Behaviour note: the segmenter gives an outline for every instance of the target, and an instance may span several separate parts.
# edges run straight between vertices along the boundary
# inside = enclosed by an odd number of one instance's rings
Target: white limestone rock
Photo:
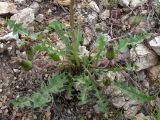
[[[109,102],[110,100],[114,107],[115,106],[116,108],[120,108],[124,106],[126,102],[125,99],[125,98],[120,90],[119,91],[115,85],[112,85],[108,86],[105,90],[105,95],[109,96]]]
[[[0,53],[3,53],[7,48],[7,47],[4,43],[0,43]]]
[[[157,54],[158,55],[160,56],[160,36],[155,37],[154,39],[149,42],[149,44],[152,48]]]
[[[37,2],[33,2],[30,6],[30,8],[32,8],[34,12],[34,14],[37,14],[39,10],[40,6]]]
[[[15,0],[13,1],[21,4],[27,3],[26,2],[26,0]]]
[[[146,0],[120,0],[119,3],[123,6],[130,6],[134,8],[135,7],[141,6],[142,5],[146,2],[148,1]]]
[[[14,14],[18,12],[17,11],[16,7],[13,3],[5,2],[0,2],[0,15],[10,14]]]
[[[112,101],[112,103],[116,108],[120,108],[124,106],[126,102],[124,96],[116,96],[118,97],[113,97],[111,101]]]
[[[95,1],[90,1],[89,3],[89,7],[93,9],[95,12],[99,13],[100,11],[99,7],[98,6]]]
[[[123,107],[124,110],[126,110],[130,109],[131,106],[135,106],[139,105],[137,101],[133,100],[128,100],[130,101],[126,101],[125,105]]]
[[[125,78],[122,72],[123,71],[119,72],[108,71],[106,74],[107,78],[111,80],[112,82],[116,81],[114,80],[117,79],[121,81],[125,81]]]
[[[108,10],[103,11],[100,15],[100,18],[103,20],[105,20],[110,17],[110,11]]]
[[[124,111],[124,115],[126,119],[133,119],[139,110],[140,110],[141,106],[131,106],[131,108],[130,106],[128,110]]]
[[[42,14],[38,14],[36,17],[36,21],[41,22],[44,20],[44,15]]]
[[[1,40],[5,41],[9,41],[18,40],[19,38],[18,34],[13,34],[13,32],[9,33],[1,37],[0,36],[0,41],[3,41]]]
[[[131,49],[130,54],[130,59],[135,62],[134,63],[137,67],[136,66],[136,71],[145,70],[143,69],[149,68],[157,64],[158,60],[157,56],[153,51],[148,48],[143,44],[139,44],[135,49]]]
[[[137,101],[133,100],[129,100],[127,101],[126,101],[125,105],[123,107],[124,111],[124,115],[126,119],[133,119],[134,117],[141,108],[141,106]]]
[[[119,0],[119,4],[123,6],[129,6],[130,0]]]
[[[30,25],[34,22],[35,18],[34,10],[31,8],[25,8],[23,9],[16,14],[15,13],[12,17],[11,15],[11,20],[14,20],[18,23],[23,23],[24,28],[25,27],[29,27],[29,25]]]
[[[89,24],[93,25],[97,23],[98,15],[96,12],[93,12],[87,16],[86,21],[88,21]]]
[[[131,0],[130,5],[131,7],[135,7],[143,5],[146,1],[147,3],[147,0]]]
[[[80,46],[79,49],[80,57],[87,56],[89,56],[89,52],[86,48],[86,46]]]
[[[42,0],[34,0],[37,2],[42,2]]]

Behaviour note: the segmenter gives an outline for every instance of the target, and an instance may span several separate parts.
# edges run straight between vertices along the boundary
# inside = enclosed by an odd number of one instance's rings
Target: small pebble
[[[0,93],[4,90],[0,89]]]

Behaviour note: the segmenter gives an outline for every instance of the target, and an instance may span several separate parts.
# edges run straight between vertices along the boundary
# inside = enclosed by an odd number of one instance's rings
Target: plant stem
[[[71,30],[72,42],[75,41],[74,27],[74,5],[75,1],[73,0],[71,0],[70,7],[70,22]]]
[[[98,89],[100,87],[96,80],[95,80],[88,69],[84,67],[89,76],[90,80],[92,80],[92,82]]]
[[[75,33],[75,32],[74,28],[75,30],[74,26],[75,28],[74,23],[74,5],[75,1],[73,0],[71,0],[70,7],[70,20],[71,32],[71,36],[72,44],[71,42],[72,46],[72,48],[73,52],[72,50],[74,58],[77,66],[79,67],[80,65],[78,53],[78,47],[79,47],[76,40]]]

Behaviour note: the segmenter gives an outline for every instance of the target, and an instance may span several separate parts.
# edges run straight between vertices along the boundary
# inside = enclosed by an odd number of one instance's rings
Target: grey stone
[[[89,24],[93,25],[97,23],[98,14],[96,12],[92,12],[92,13],[88,15],[87,20],[89,23]]]
[[[80,57],[87,56],[89,56],[89,52],[86,48],[86,46],[80,46],[79,49]]]
[[[5,41],[9,41],[18,40],[19,38],[18,34],[13,34],[13,32],[12,32],[10,33],[9,33],[1,37],[0,38],[0,42],[1,40]]]
[[[130,4],[131,7],[135,7],[143,5],[147,0],[120,0],[119,3],[123,6],[129,6]]]
[[[37,2],[42,2],[44,0],[34,0]]]
[[[135,7],[143,5],[147,0],[131,0],[130,5],[131,7]]]
[[[34,11],[32,8],[27,8],[23,9],[16,14],[14,14],[11,18],[11,20],[14,20],[19,23],[23,23],[24,28],[25,27],[29,27],[29,25],[30,25],[34,22],[35,18]]]
[[[105,20],[110,17],[110,11],[108,10],[103,11],[100,15],[100,18],[103,20]]]
[[[27,3],[26,2],[26,0],[15,0],[13,1],[21,4]]]
[[[36,18],[36,21],[41,22],[44,20],[44,15],[42,14],[38,14]]]
[[[126,110],[130,109],[131,106],[137,106],[138,105],[137,101],[133,100],[128,100],[130,101],[126,101],[125,105],[123,107],[124,110]]]
[[[40,7],[38,3],[37,2],[33,2],[30,6],[30,8],[32,8],[34,12],[34,14],[38,13]]]
[[[148,48],[143,44],[139,44],[135,49],[131,49],[130,54],[130,59],[134,61],[134,63],[137,67],[134,69],[137,71],[143,70],[151,67],[157,64],[158,63],[158,59],[157,56],[153,51]]]
[[[124,96],[116,96],[118,97],[113,97],[112,101],[111,99],[113,105],[117,108],[120,108],[124,106],[126,102]]]
[[[16,7],[13,3],[5,2],[0,2],[0,15],[10,14],[14,14],[18,12],[17,11]]]
[[[91,8],[98,13],[100,12],[100,10],[98,6],[95,1],[90,1],[89,4],[90,9]]]
[[[99,114],[101,112],[99,106],[97,104],[93,106],[94,109],[97,114]]]
[[[128,108],[125,112],[124,110],[124,115],[126,119],[133,119],[134,117],[140,109],[141,108],[138,104],[138,106],[133,106],[129,107],[129,110]]]
[[[152,39],[149,43],[149,44],[156,53],[160,56],[160,36],[155,37],[153,40]]]

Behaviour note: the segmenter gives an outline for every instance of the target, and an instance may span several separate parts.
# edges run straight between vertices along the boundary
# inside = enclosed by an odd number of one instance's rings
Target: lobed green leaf
[[[117,87],[119,89],[126,95],[131,99],[135,100],[142,104],[144,104],[144,102],[148,102],[152,100],[152,97],[150,96],[145,95],[144,93],[140,91],[136,88],[131,86],[128,86],[127,84],[120,82],[116,82],[115,84]]]

